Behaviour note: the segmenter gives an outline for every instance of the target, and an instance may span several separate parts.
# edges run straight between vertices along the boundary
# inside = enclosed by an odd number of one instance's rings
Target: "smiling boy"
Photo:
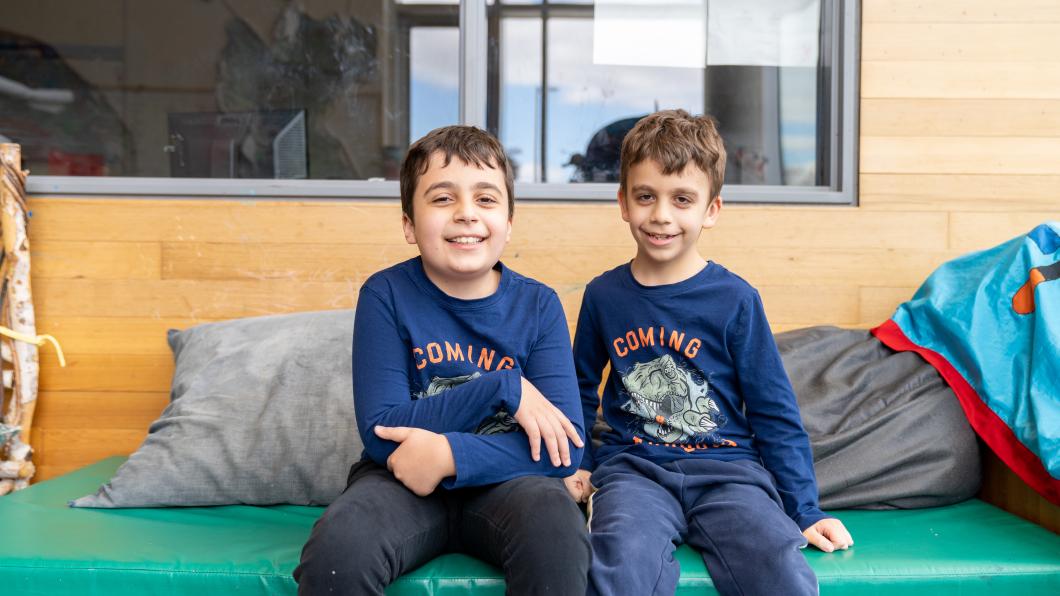
[[[580,471],[565,481],[576,499],[588,498],[592,486],[590,531],[593,555],[588,594],[675,594],[680,570],[673,551],[683,541],[699,550],[720,594],[817,594],[817,579],[799,550],[809,542],[826,551],[848,548],[853,542],[842,523],[820,511],[809,441],[801,423],[794,393],[784,370],[756,289],[720,265],[703,259],[696,245],[703,230],[716,226],[722,207],[721,189],[725,167],[725,149],[712,118],[675,110],[656,113],[641,120],[623,140],[618,205],[638,248],[632,261],[600,275],[586,287],[576,333],[574,352],[587,429],[596,419],[602,370],[609,362],[611,371],[603,392],[603,413],[612,430],[603,435],[603,446],[585,449]]]
[[[358,428],[365,446],[365,456],[351,468],[347,487],[315,525],[295,574],[300,593],[379,594],[399,576],[446,552],[464,552],[503,568],[509,594],[584,594],[590,553],[581,513],[559,479],[572,473],[581,459],[583,429],[565,316],[554,291],[503,266],[499,258],[511,235],[514,205],[511,165],[497,140],[475,127],[455,126],[434,130],[411,146],[401,169],[402,225],[406,241],[417,246],[421,255],[372,275],[361,289],[356,311],[353,350],[353,381]]]

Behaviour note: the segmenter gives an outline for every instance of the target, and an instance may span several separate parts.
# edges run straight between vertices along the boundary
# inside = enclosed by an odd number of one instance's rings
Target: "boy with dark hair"
[[[696,245],[702,230],[714,227],[721,210],[725,149],[712,118],[672,109],[643,118],[623,140],[618,204],[637,244],[635,259],[597,277],[586,287],[573,346],[587,429],[596,419],[602,370],[610,362],[611,372],[603,393],[603,413],[612,430],[603,435],[603,446],[585,449],[579,472],[565,480],[576,499],[590,498],[590,538],[593,548],[589,594],[674,594],[681,571],[673,555],[677,544],[685,541],[700,551],[717,589],[723,594],[816,594],[818,581],[800,551],[808,541],[825,551],[848,548],[853,542],[842,523],[820,511],[810,445],[800,419],[796,400],[778,353],[757,290],[724,268],[701,257]]]
[[[511,234],[513,207],[512,167],[498,141],[475,127],[453,126],[435,130],[412,145],[403,163],[400,177],[403,231],[407,241],[418,246],[420,256],[374,274],[362,286],[356,310],[353,349],[353,381],[358,427],[365,445],[365,457],[351,468],[348,486],[314,526],[295,574],[300,593],[379,594],[397,577],[446,552],[465,552],[503,568],[509,594],[584,594],[590,553],[581,513],[559,479],[572,473],[581,459],[583,441],[577,390],[565,317],[554,290],[505,268],[498,260]]]

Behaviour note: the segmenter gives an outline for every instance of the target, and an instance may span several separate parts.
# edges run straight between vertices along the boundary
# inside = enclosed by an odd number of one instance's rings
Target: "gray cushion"
[[[144,443],[96,493],[71,501],[73,507],[195,506],[234,504],[329,504],[344,488],[349,466],[363,451],[353,413],[351,361],[353,311],[345,310],[259,317],[200,325],[183,331],[170,330],[168,339],[176,360],[170,404],[150,427]]]
[[[814,327],[778,334],[775,340],[797,396],[802,420],[811,440],[822,508],[919,508],[952,504],[974,496],[980,485],[980,463],[977,440],[954,394],[934,368],[913,352],[895,353],[865,330],[846,330],[833,327]]]

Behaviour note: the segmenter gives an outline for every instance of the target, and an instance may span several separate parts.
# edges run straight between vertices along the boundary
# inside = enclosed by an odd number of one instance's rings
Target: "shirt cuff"
[[[468,465],[466,454],[466,448],[460,433],[443,433],[449,444],[454,461],[454,466],[456,470],[456,474],[442,480],[441,486],[446,489],[452,489],[461,487],[466,485],[468,476],[471,471],[467,469]]]
[[[793,521],[799,526],[800,531],[804,531],[822,519],[833,518],[834,516],[828,515],[816,507],[796,516]]]

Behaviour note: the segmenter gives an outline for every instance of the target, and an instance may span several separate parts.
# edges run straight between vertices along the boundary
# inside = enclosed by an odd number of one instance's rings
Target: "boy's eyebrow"
[[[440,181],[430,185],[424,190],[424,194],[427,194],[436,189],[441,188],[453,190],[457,187],[454,183],[447,181]]]
[[[693,188],[676,188],[671,191],[672,194],[677,194],[698,196],[699,192]],[[632,187],[631,191],[634,192],[643,191],[653,193],[655,192],[653,188],[646,184],[637,184]]]
[[[440,181],[430,185],[430,186],[425,189],[424,194],[427,194],[436,189],[456,190],[457,185],[449,181]],[[474,184],[472,187],[473,190],[481,190],[485,189],[500,192],[500,188],[492,183],[483,181]]]

